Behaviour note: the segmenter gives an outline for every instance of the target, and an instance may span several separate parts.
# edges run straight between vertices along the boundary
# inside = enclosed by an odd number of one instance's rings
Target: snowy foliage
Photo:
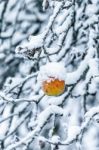
[[[27,26],[30,20],[31,23],[35,17],[36,17],[44,21],[45,17],[42,19],[42,15],[38,14],[37,6],[33,7],[36,1],[34,0],[28,1],[24,6],[29,7],[30,13],[23,18],[24,9],[20,12],[17,18],[26,19],[26,23],[24,21],[23,26],[27,27],[22,34],[18,33],[22,22],[14,22],[17,26],[13,32],[9,53],[10,57],[15,57],[13,61],[17,61],[19,65],[15,67],[19,70],[17,71],[14,70],[14,75],[13,79],[10,74],[3,86],[2,90],[0,92],[0,143],[1,149],[8,150],[47,150],[93,150],[99,150],[99,76],[99,6],[99,0],[43,0],[42,5],[44,11],[50,14],[50,18],[47,18],[47,23],[43,24],[39,34],[35,35],[38,31],[31,25]],[[65,80],[66,86],[68,87],[63,94],[56,97],[45,95],[41,89],[40,82],[49,76],[55,76]],[[17,6],[20,2],[22,6],[23,1],[14,1],[9,4],[13,5],[11,10],[13,19],[15,17],[13,12],[14,5],[17,11]],[[2,43],[2,51],[0,55],[1,62],[7,62],[2,59],[4,57],[9,60],[10,58],[4,53],[5,49]],[[24,57],[24,63],[28,61],[28,64],[19,63],[20,57]],[[14,46],[17,53],[13,55],[11,52]],[[36,22],[36,27],[39,26],[39,22],[33,21]],[[7,63],[7,67],[11,68],[10,64]],[[25,41],[28,36],[30,36],[29,40]],[[18,44],[13,45],[13,40]],[[31,11],[35,11],[34,16]],[[12,28],[10,27],[6,29],[12,30]],[[25,32],[27,28],[29,32]],[[8,36],[5,40],[9,40]],[[19,34],[16,37],[14,34]],[[8,20],[12,18],[7,17]],[[3,72],[6,68],[2,69]],[[6,12],[7,16],[9,12]],[[1,77],[3,76],[0,72]],[[14,39],[14,35],[16,39]]]

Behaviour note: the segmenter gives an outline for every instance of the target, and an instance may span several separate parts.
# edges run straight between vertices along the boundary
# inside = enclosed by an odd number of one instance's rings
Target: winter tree
[[[8,150],[72,150],[99,150],[99,99],[99,53],[98,49],[99,45],[99,35],[98,37],[99,29],[99,0],[43,0],[42,5],[44,11],[49,13],[50,17],[47,22],[43,26],[41,31],[35,36],[29,26],[26,28],[30,31],[24,36],[28,37],[28,41],[23,41],[23,37],[19,43],[18,40],[21,36],[20,34],[16,40],[16,42],[20,45],[15,48],[14,62],[17,58],[18,63],[21,56],[24,57],[24,62],[28,60],[33,68],[37,67],[26,74],[25,73],[30,66],[20,65],[21,75],[19,71],[14,78],[7,78],[7,79],[0,94],[0,111],[1,115],[0,126],[0,137],[1,149]],[[27,18],[31,17],[32,21],[32,15],[28,14]],[[30,7],[28,11],[32,11],[32,7]],[[19,34],[17,30],[15,34]],[[21,22],[17,25],[20,26]]]
[[[18,58],[15,54],[15,50],[16,46],[20,44],[21,42],[25,42],[30,34],[36,35],[41,29],[42,27],[42,25],[47,16],[42,10],[41,0],[35,1],[37,0],[19,0],[21,1],[15,0],[1,0],[0,3],[0,89],[8,76],[15,76],[17,72],[21,74],[23,76],[30,70],[34,69],[34,71],[36,67],[34,68],[28,67],[28,71],[23,73],[20,71],[20,65],[24,66],[23,65],[23,64],[28,65],[29,62],[27,61],[24,62],[23,58]],[[30,64],[33,66],[32,64],[33,62]]]

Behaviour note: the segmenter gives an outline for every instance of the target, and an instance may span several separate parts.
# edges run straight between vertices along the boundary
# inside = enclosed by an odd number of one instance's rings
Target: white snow
[[[92,108],[86,113],[85,117],[87,117],[92,118],[94,115],[99,114],[99,106],[97,106]]]
[[[43,9],[45,11],[48,1],[49,0],[43,0],[43,5],[42,3]]]
[[[49,118],[52,114],[56,114],[63,115],[64,112],[62,108],[59,107],[54,105],[51,105],[47,108],[42,112],[41,112],[39,116],[38,115],[37,123],[39,127],[42,127],[43,125]]]
[[[89,4],[86,9],[87,14],[92,17],[92,15],[96,13],[98,9],[97,5],[95,4]]]
[[[96,76],[98,76],[99,74],[99,59],[95,58],[93,58],[89,60],[89,64],[90,70],[91,72],[93,77]]]
[[[81,130],[79,126],[70,126],[68,129],[68,140],[72,140],[73,139],[79,134]]]
[[[58,143],[60,141],[60,137],[56,135],[55,134],[52,138],[52,142],[54,143]]]
[[[47,80],[49,82],[54,79],[65,80],[66,76],[66,70],[63,63],[51,62],[52,63],[48,63],[40,68],[40,70],[38,74],[38,78],[37,78],[39,82],[39,83],[43,83],[42,82]]]
[[[21,49],[22,47],[21,52],[24,52],[28,50],[33,50],[34,49],[41,48],[43,45],[43,39],[44,41],[43,37],[44,39],[44,34],[40,34],[36,36],[31,36],[29,37],[29,41],[25,43],[20,46],[16,47],[16,51],[15,49],[16,53],[20,53],[20,47]]]

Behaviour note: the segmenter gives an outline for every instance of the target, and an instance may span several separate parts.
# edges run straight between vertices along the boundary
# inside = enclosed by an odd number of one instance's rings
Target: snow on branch
[[[5,150],[11,150],[21,145],[22,144],[26,143],[26,145],[29,141],[30,140],[39,134],[40,132],[47,122],[48,119],[54,114],[63,115],[63,109],[57,106],[51,105],[53,106],[50,106],[38,116],[38,118],[36,122],[37,126],[32,132],[28,133],[28,135],[24,138],[18,142],[7,147]]]
[[[21,99],[14,98],[10,97],[12,98],[6,96],[5,94],[1,92],[0,95],[1,100],[5,101],[9,103],[17,103],[28,102],[32,102],[37,103],[41,100],[44,95],[42,96],[43,95],[36,96],[38,97],[35,96],[28,99],[29,98],[19,98]]]
[[[51,16],[48,24],[47,27],[43,33],[36,36],[30,36],[29,40],[30,41],[26,43],[22,46],[18,46],[16,49],[16,53],[23,54],[27,57],[32,59],[37,52],[39,53],[36,57],[41,53],[42,49],[43,45],[44,47],[45,41],[45,40],[53,24],[55,20],[55,19],[60,11],[63,5],[64,5],[63,1],[61,4],[60,2],[58,3],[57,4],[55,8],[52,16]]]
[[[94,40],[97,36],[97,35],[90,26],[89,36],[88,47],[88,51],[84,59],[79,66],[77,70],[71,73],[68,73],[66,77],[67,84],[73,84],[77,83],[77,82],[83,74],[87,68],[88,68],[90,64],[89,65],[90,59],[91,61],[93,57],[94,59],[94,55],[95,56],[97,52],[96,51],[96,46]]]
[[[38,118],[36,122],[37,126],[32,132],[28,133],[28,135],[24,138],[18,142],[7,147],[6,150],[12,150],[12,149],[17,147],[24,143],[30,142],[29,141],[29,139],[37,138],[37,136],[40,132],[41,130],[47,122],[47,121],[51,116],[51,115],[55,114],[62,115],[64,114],[64,110],[61,108],[60,108],[57,106],[51,105],[53,106],[50,106],[38,116]],[[95,115],[99,114],[99,107],[94,107],[85,114],[85,120],[82,124],[81,127],[77,126],[73,126],[69,128],[70,132],[68,135],[67,139],[64,141],[59,140],[58,142],[54,140],[55,141],[53,141],[49,139],[47,139],[43,137],[40,139],[43,139],[44,142],[47,142],[53,145],[70,145],[72,143],[77,141],[78,140],[79,142],[79,137],[83,132],[86,128],[87,129],[89,124],[91,120]]]
[[[9,89],[8,89],[7,93],[11,92],[12,90],[21,85],[21,86],[26,83],[29,79],[36,77],[37,77],[38,72],[31,74],[24,78],[24,79],[18,81],[20,82],[13,82],[13,84],[11,84]]]

